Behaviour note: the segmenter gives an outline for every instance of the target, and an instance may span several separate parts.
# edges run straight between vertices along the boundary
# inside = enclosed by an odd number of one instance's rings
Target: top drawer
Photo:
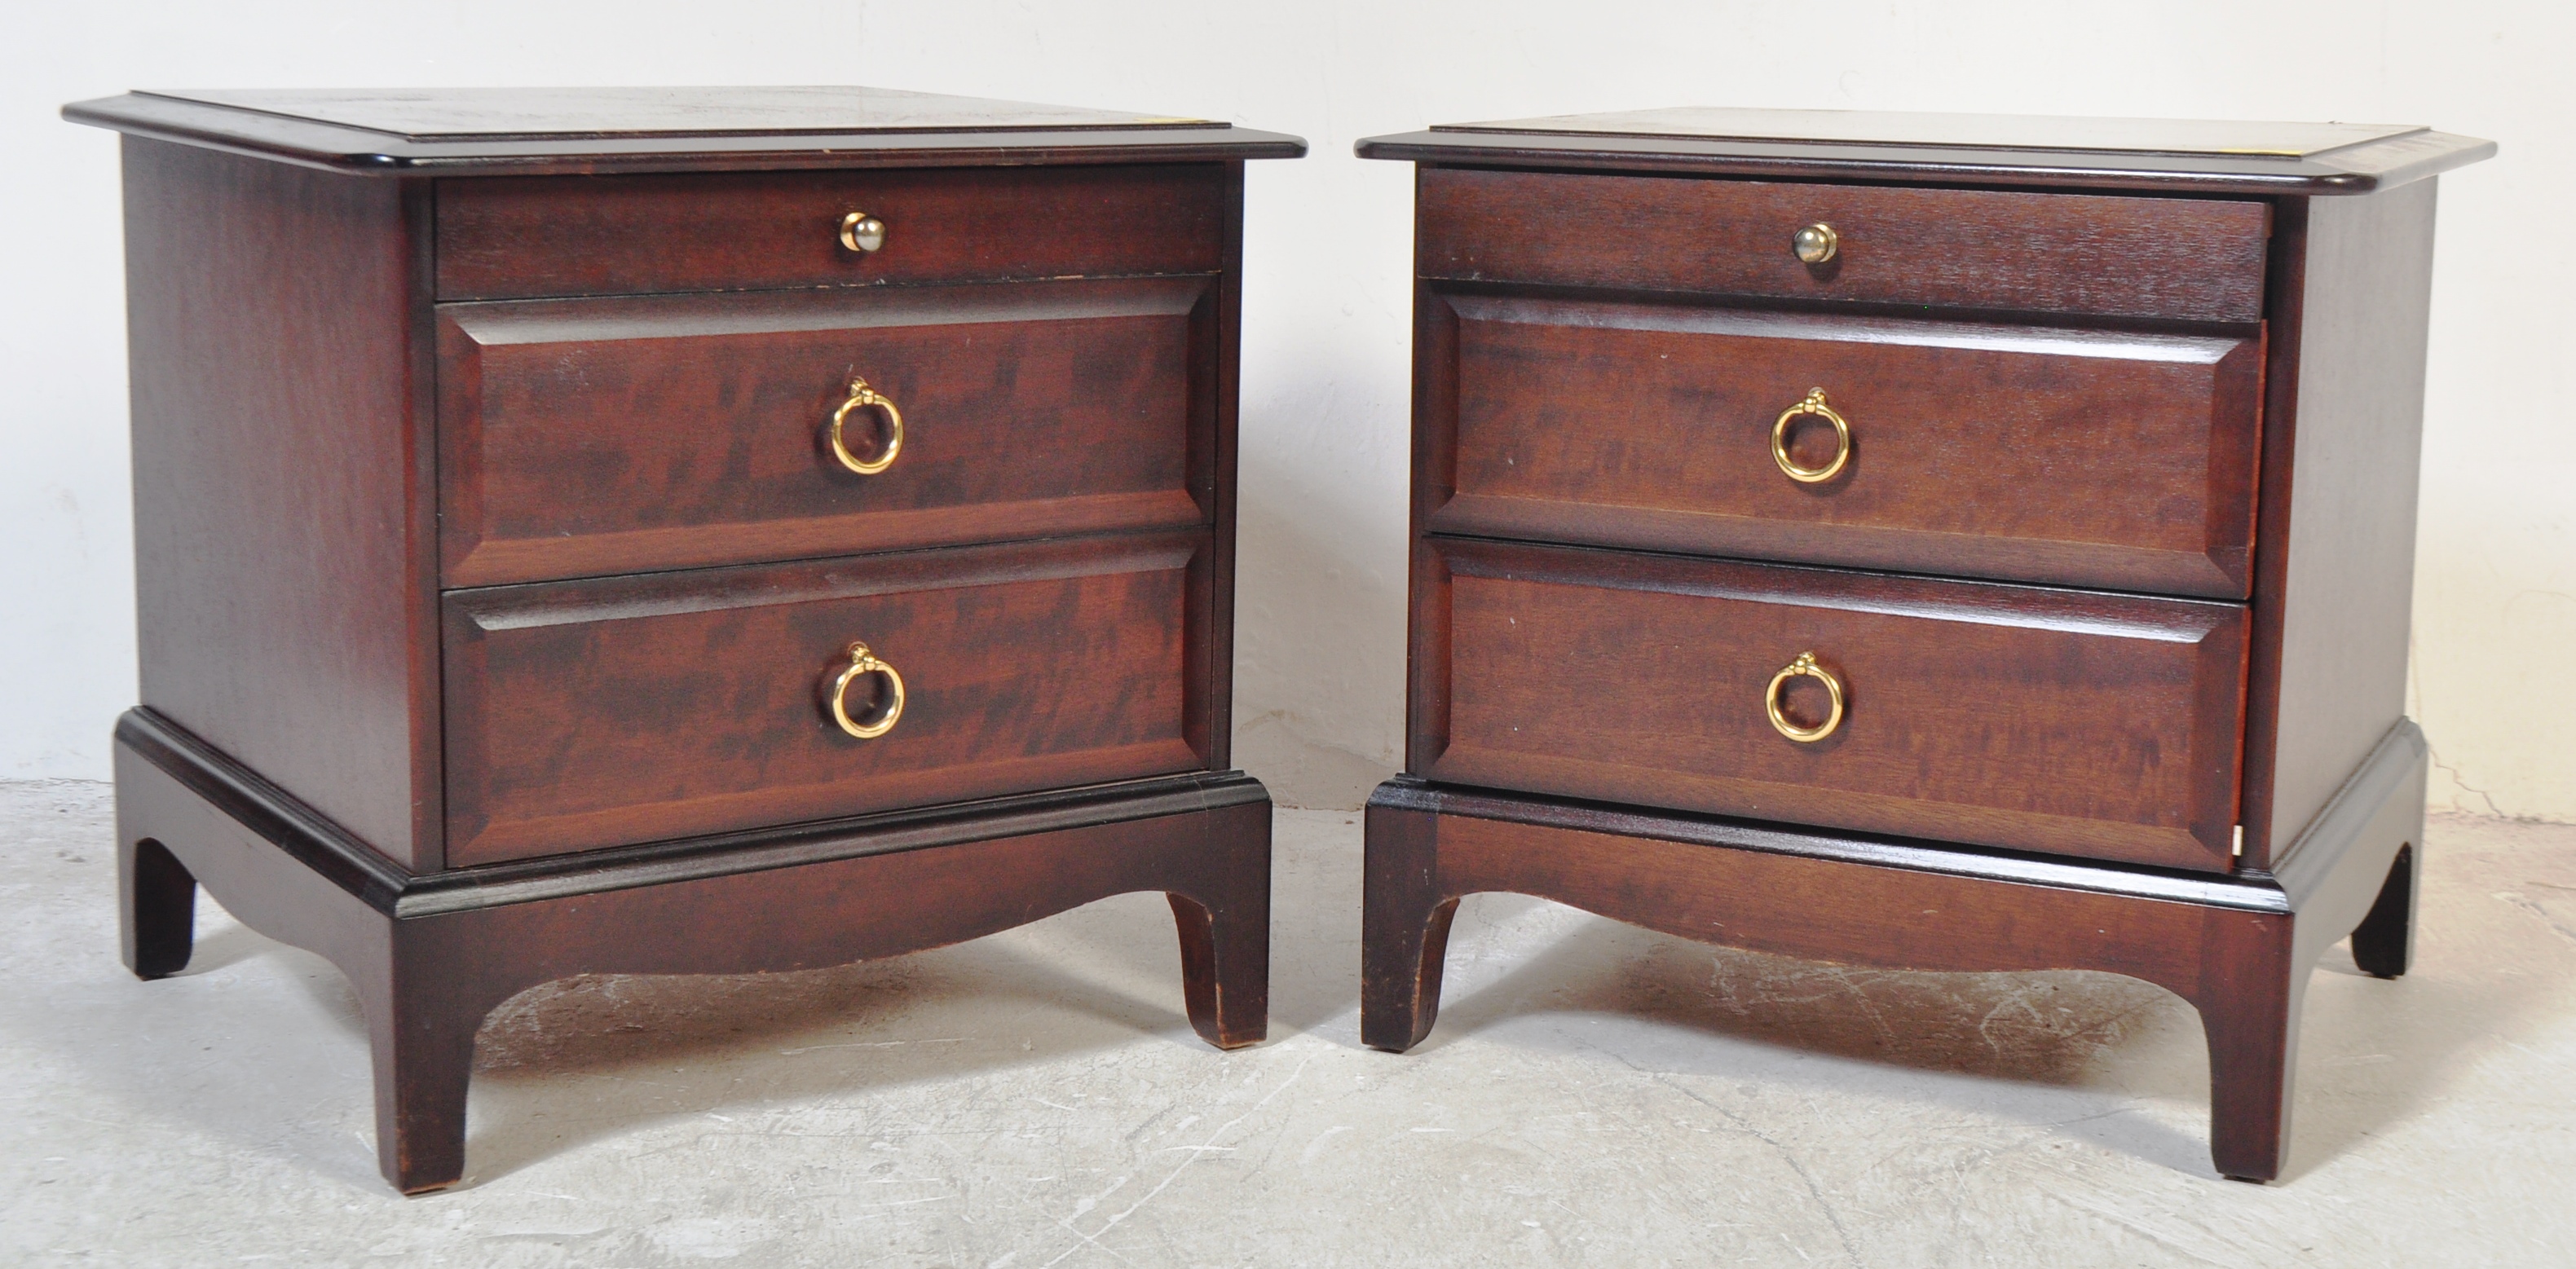
[[[2269,206],[2255,202],[1424,168],[1419,178],[1417,269],[1426,278],[1542,283],[2186,321],[2251,322],[2261,319]],[[1804,226],[1822,223],[1835,231],[1836,252],[1821,264],[1807,265],[1793,252],[1792,237]]]
[[[437,185],[436,286],[441,301],[1059,277],[1212,272],[1222,267],[1233,187],[1226,164],[876,170],[698,175],[448,179]],[[865,212],[886,226],[880,250],[854,251],[841,242],[841,221],[851,212]]]

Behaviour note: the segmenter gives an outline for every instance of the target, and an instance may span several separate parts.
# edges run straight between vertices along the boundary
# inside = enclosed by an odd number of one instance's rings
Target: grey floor
[[[749,978],[575,980],[520,997],[484,1030],[464,1188],[403,1201],[376,1178],[365,1048],[349,991],[327,964],[206,913],[188,973],[143,985],[116,964],[106,788],[58,783],[0,785],[0,1059],[9,1075],[0,1123],[0,1261],[16,1264],[884,1265],[1035,1269],[1058,1265],[2574,1265],[2576,1246],[2576,828],[2445,818],[2432,828],[2419,970],[2396,984],[2362,977],[2337,950],[2309,995],[2292,1171],[2268,1189],[2217,1180],[2205,1153],[2206,1077],[2196,1019],[2178,999],[2131,980],[2089,974],[1917,975],[1846,969],[1701,948],[1523,897],[1474,897],[1461,909],[1440,1028],[1406,1057],[1359,1048],[1355,1009],[1359,831],[1351,814],[1287,811],[1280,818],[1273,1040],[1231,1055],[1200,1045],[1181,1016],[1173,932],[1159,896],[1125,896],[960,948],[838,970]]]

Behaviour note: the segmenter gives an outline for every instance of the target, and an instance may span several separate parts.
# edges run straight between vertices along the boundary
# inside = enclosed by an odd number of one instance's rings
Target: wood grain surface
[[[890,125],[887,111],[792,100],[799,94],[927,97],[842,86],[808,89],[768,86],[747,89],[666,86],[622,89],[296,90],[213,93],[221,103],[141,91],[65,105],[64,118],[136,136],[218,149],[307,168],[370,177],[599,174],[1133,163],[1239,162],[1302,157],[1303,139],[1210,121],[1180,120],[961,98],[935,98],[931,109],[903,111],[912,126]],[[349,110],[356,98],[387,104],[387,112]]]
[[[2433,131],[2412,132],[2298,158],[2251,154],[2150,154],[2116,149],[2015,149],[1992,135],[1983,143],[1940,145],[1601,133],[1470,131],[1445,128],[1363,138],[1354,145],[1358,157],[1483,168],[1517,168],[1556,172],[1662,173],[1710,177],[1791,181],[1907,182],[2062,191],[2077,189],[2227,196],[2355,196],[2391,189],[2496,155],[2495,142]]]
[[[1243,159],[1302,153],[1296,139],[1187,120],[1039,120],[999,107],[925,131],[671,135],[653,125],[708,98],[653,92],[615,134],[490,135],[490,96],[419,121],[474,133],[401,136],[243,107],[130,96],[68,112],[126,132],[144,699],[118,726],[119,892],[125,961],[147,979],[187,965],[200,883],[250,927],[325,955],[351,976],[374,1048],[381,1165],[405,1193],[459,1178],[476,1027],[517,990],[572,973],[747,973],[841,963],[977,937],[1130,889],[1169,895],[1191,1025],[1221,1048],[1257,1042],[1266,1028],[1270,809],[1257,781],[1227,770]],[[827,463],[827,419],[861,375],[905,409],[905,452],[875,479]],[[834,725],[828,695],[861,640],[904,675],[903,716],[867,740]],[[851,210],[889,222],[882,252],[845,250],[836,231]],[[851,685],[862,717],[893,699],[889,675]]]
[[[1449,647],[1416,659],[1416,727],[1433,714],[1418,707],[1425,696],[1445,697],[1445,730],[1415,736],[1413,774],[1450,782],[2208,871],[2230,868],[2240,750],[2246,610],[2238,605],[1435,538],[1445,581],[1416,602],[1445,610]],[[1830,738],[1806,745],[1786,739],[1766,719],[1763,696],[1773,674],[1807,651],[1845,685],[1846,717]],[[1803,677],[1784,690],[1784,710],[1802,726],[1823,722],[1828,708],[1823,685]]]
[[[2240,599],[2249,591],[2262,359],[2262,340],[1833,317],[1675,305],[1620,304],[1479,293],[1435,293],[1457,315],[1454,471],[1425,477],[1455,495],[1433,512],[1428,527],[1444,531]],[[1851,426],[1850,460],[1832,481],[1804,485],[1782,472],[1769,450],[1775,419],[1817,387]],[[1828,466],[1836,449],[1831,424],[1808,414],[1789,431],[1792,459],[1813,470]]]
[[[2138,975],[2191,999],[2208,1035],[2217,1170],[2250,1181],[2281,1174],[2305,983],[2323,947],[2348,934],[2366,972],[2395,976],[2410,965],[2427,749],[2402,712],[2435,173],[2492,155],[2492,144],[2421,130],[2288,158],[1859,143],[1492,127],[1365,139],[1360,155],[1419,161],[1407,773],[1370,800],[1364,907],[1362,1038],[1403,1050],[1431,1029],[1447,933],[1462,894],[1509,889],[1714,943],[1856,964],[1942,970],[2079,967]],[[1849,470],[1815,486],[1788,481],[1767,453],[1771,420],[1815,387],[1853,423]],[[1846,689],[1840,730],[1802,746],[1764,717],[1771,675],[1811,651]],[[1834,260],[1799,264],[1790,235],[1820,221],[1840,235]],[[1800,724],[1825,716],[1822,688],[1790,679],[1784,709]],[[1830,433],[1810,420],[1790,446],[1814,466]]]
[[[651,137],[673,142],[743,134],[831,137],[868,134],[1066,130],[1193,129],[1228,126],[1215,121],[844,84],[731,86],[503,86],[412,88],[282,88],[143,90],[138,96],[364,129],[416,141],[520,141]]]
[[[2411,843],[2420,835],[2425,748],[2410,725],[2391,732],[2298,853],[2311,864],[2298,875],[2206,878],[1942,850],[1827,832],[1462,789],[1400,777],[1379,787],[1367,806],[1361,1036],[1369,1046],[1400,1052],[1424,1040],[1436,1021],[1447,934],[1461,896],[1494,890],[1530,894],[1697,941],[1851,965],[1938,971],[2089,969],[2144,978],[2188,999],[2200,1013],[2211,1063],[2211,1158],[2222,1175],[2259,1182],[2279,1176],[2287,1158],[2301,1010],[2306,985],[2323,949],[2350,933],[2356,953],[2391,975],[2404,972],[2398,946],[2411,922]]]
[[[438,867],[440,807],[434,557],[434,454],[426,354],[427,187],[335,177],[186,146],[132,138],[125,142],[124,195],[141,698],[331,815],[395,862],[421,870]]]
[[[1206,533],[1192,530],[449,592],[446,603],[450,863],[464,865],[1206,767],[1188,740],[1187,642],[1204,635]],[[853,739],[835,727],[823,699],[852,642],[863,641],[903,676],[908,699],[895,730],[874,740]],[[875,683],[853,691],[854,706],[883,699]]]
[[[381,867],[312,810],[146,710],[120,719],[116,749],[121,914],[131,969],[149,979],[184,969],[191,950],[190,910],[199,884],[249,928],[324,956],[349,977],[372,1044],[379,1159],[386,1179],[408,1194],[448,1186],[464,1171],[467,1094],[478,1026],[488,1011],[522,989],[578,973],[745,973],[799,970],[907,953],[996,932],[1118,893],[1165,891],[1175,917],[1186,1010],[1194,1030],[1221,1049],[1256,1043],[1267,1033],[1270,807],[1258,784],[1239,773],[1040,794],[979,806],[968,821],[924,828],[914,816],[868,817],[773,829],[715,845],[741,864],[638,879],[615,869],[592,886],[533,895],[524,884],[482,885],[474,869],[442,879],[377,878]],[[413,905],[415,888],[434,888],[441,903]]]
[[[2244,323],[2261,320],[2269,206],[2263,202],[1593,175],[1424,167],[1418,175],[1417,273],[1424,278],[1538,283],[1962,309]],[[1820,266],[1804,265],[1790,250],[1791,235],[1814,221],[1832,225],[1842,240],[1837,258]]]
[[[455,300],[1092,276],[1215,272],[1221,265],[1229,163],[1192,164],[443,180],[438,183],[438,298]],[[839,222],[851,211],[865,211],[887,224],[885,246],[873,253],[850,251],[839,242]]]
[[[1188,741],[1214,770],[1231,767],[1239,478],[1239,427],[1243,269],[1244,163],[1237,161],[1221,165],[1220,271],[1213,288],[1213,302],[1199,305],[1192,315],[1191,401],[1206,411],[1203,420],[1194,411],[1189,448],[1190,488],[1211,517],[1208,567],[1199,575],[1206,599],[1191,606],[1195,626],[1187,645]]]
[[[1104,530],[1206,523],[1189,467],[1193,431],[1212,424],[1211,384],[1193,380],[1192,363],[1207,355],[1194,313],[1215,302],[1206,278],[442,304],[440,310],[445,582],[469,586]],[[874,476],[852,473],[831,454],[825,433],[857,376],[898,404],[905,431],[895,464]],[[865,456],[881,449],[886,424],[877,410],[859,409],[844,426],[850,447]]]
[[[2284,335],[2271,370],[2249,707],[2246,812],[2249,866],[2264,867],[2290,846],[2388,728],[2405,715],[2437,182],[2426,180],[2377,198],[2291,201],[2283,213],[2288,239],[2277,284]]]

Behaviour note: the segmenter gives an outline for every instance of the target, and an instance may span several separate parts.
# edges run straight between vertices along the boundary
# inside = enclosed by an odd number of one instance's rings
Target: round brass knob
[[[849,663],[830,684],[827,696],[829,709],[834,722],[846,733],[858,739],[872,739],[890,732],[902,716],[906,698],[904,681],[895,669],[875,656],[864,642],[856,642],[848,648]],[[847,695],[853,681],[869,675],[883,676],[890,690],[888,702],[875,712],[875,716],[865,723],[854,719],[848,710]]]
[[[1779,415],[1771,434],[1771,453],[1780,469],[1791,478],[1802,483],[1821,483],[1832,479],[1845,468],[1852,454],[1851,430],[1845,419],[1827,404],[1825,390],[1814,386],[1805,398]],[[1800,466],[1788,452],[1788,434],[1791,423],[1801,415],[1812,415],[1827,420],[1835,430],[1837,446],[1834,456],[1826,466],[1812,468]]]
[[[884,247],[887,228],[884,222],[864,212],[854,211],[845,215],[840,222],[839,239],[844,248],[854,252],[873,253]]]
[[[1765,692],[1765,708],[1769,722],[1784,737],[1799,743],[1815,743],[1833,734],[1844,717],[1845,703],[1843,687],[1837,678],[1817,663],[1814,652],[1801,652],[1795,660],[1772,677]],[[1787,718],[1781,707],[1781,690],[1786,683],[1797,677],[1811,677],[1820,680],[1827,688],[1830,703],[1827,719],[1816,727],[1800,727]]]
[[[1830,261],[1837,255],[1839,243],[1838,233],[1828,224],[1818,221],[1798,229],[1792,236],[1792,249],[1798,260],[1809,265],[1820,265]]]
[[[904,426],[900,411],[892,401],[876,391],[862,378],[853,379],[847,399],[830,416],[829,443],[834,456],[850,471],[863,475],[879,474],[890,467],[900,452],[904,435]],[[887,420],[886,440],[880,453],[873,459],[860,459],[845,443],[845,424],[852,412],[869,408],[881,411]]]

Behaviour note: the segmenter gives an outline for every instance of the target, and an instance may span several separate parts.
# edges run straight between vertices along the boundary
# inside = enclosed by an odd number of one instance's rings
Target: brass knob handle
[[[1830,261],[1837,255],[1839,244],[1838,234],[1828,223],[1816,222],[1800,228],[1793,234],[1791,244],[1793,252],[1800,261],[1809,265],[1820,265]]]
[[[1799,743],[1815,743],[1833,734],[1844,717],[1845,703],[1843,686],[1837,678],[1818,664],[1813,651],[1801,652],[1792,663],[1773,675],[1765,691],[1765,710],[1771,725],[1784,737]],[[1781,707],[1781,689],[1791,680],[1801,676],[1816,678],[1826,686],[1830,702],[1828,716],[1819,726],[1801,727],[1789,720]]]
[[[1821,483],[1832,479],[1845,468],[1852,454],[1852,438],[1848,422],[1828,404],[1824,388],[1814,386],[1805,398],[1779,414],[1771,434],[1771,453],[1780,469],[1791,478],[1802,483]],[[1832,460],[1824,466],[1813,468],[1800,466],[1788,452],[1788,434],[1791,423],[1803,414],[1820,417],[1831,423],[1835,431],[1837,446]]]
[[[879,474],[889,468],[900,453],[904,435],[902,414],[892,401],[875,390],[862,378],[854,378],[847,398],[830,416],[829,443],[834,456],[850,471],[863,475]],[[845,443],[845,424],[852,412],[871,408],[881,411],[887,420],[886,438],[878,457],[861,460]]]
[[[849,252],[874,253],[884,246],[887,228],[884,222],[864,212],[854,211],[845,215],[840,222],[839,241]]]
[[[858,739],[872,739],[890,732],[902,716],[906,698],[904,681],[896,670],[873,654],[866,644],[857,641],[848,648],[849,662],[831,683],[827,699],[833,721],[846,733]],[[847,694],[853,681],[871,675],[883,676],[890,690],[890,699],[871,720],[863,723],[853,718],[848,709]]]

